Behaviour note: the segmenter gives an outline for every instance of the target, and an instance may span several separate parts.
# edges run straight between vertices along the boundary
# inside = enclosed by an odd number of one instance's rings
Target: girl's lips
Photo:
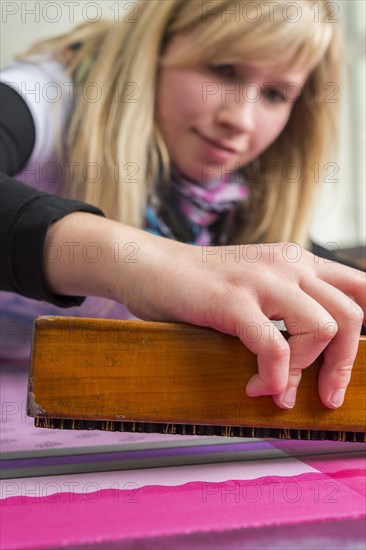
[[[239,152],[234,149],[226,145],[222,142],[216,140],[202,135],[203,139],[204,139],[214,146],[221,149],[229,151],[234,153],[238,153]]]
[[[197,136],[199,137],[204,149],[209,156],[214,158],[218,161],[225,161],[238,154],[236,150],[225,145],[221,142],[209,138],[198,132],[196,132]]]

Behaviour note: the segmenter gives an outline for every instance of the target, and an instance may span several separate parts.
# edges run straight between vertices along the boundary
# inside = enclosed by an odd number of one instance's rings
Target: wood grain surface
[[[276,406],[269,396],[251,398],[246,395],[245,388],[250,377],[257,372],[256,357],[246,349],[238,338],[209,329],[183,324],[122,321],[60,317],[41,317],[36,320],[28,394],[28,415],[38,417],[68,419],[83,419],[212,425],[291,428],[315,430],[345,430],[359,432],[366,432],[366,376],[365,361],[366,339],[361,337],[355,366],[343,406],[336,410],[327,409],[321,402],[318,394],[317,383],[320,361],[305,370],[300,385],[295,409],[283,410]]]

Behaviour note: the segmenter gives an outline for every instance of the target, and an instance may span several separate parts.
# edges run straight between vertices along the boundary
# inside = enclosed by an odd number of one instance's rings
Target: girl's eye
[[[274,88],[267,88],[262,91],[263,95],[267,100],[270,103],[279,103],[284,102],[286,101],[286,97],[279,91]]]
[[[227,64],[223,64],[221,65],[212,65],[210,66],[210,70],[216,74],[221,75],[219,76],[230,78],[234,76],[235,74],[235,68],[233,65]]]

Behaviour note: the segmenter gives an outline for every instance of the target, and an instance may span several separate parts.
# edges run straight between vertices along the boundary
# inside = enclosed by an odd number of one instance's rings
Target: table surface
[[[1,429],[3,473],[12,471],[12,477],[1,480],[1,514],[0,547],[9,549],[76,548],[134,549],[138,548],[195,549],[304,549],[309,548],[361,550],[365,548],[366,489],[365,466],[365,445],[348,443],[210,438],[133,434],[54,431],[34,428],[32,420],[25,417],[27,370],[2,369],[0,384],[2,406]],[[23,477],[27,467],[33,470],[33,477]]]

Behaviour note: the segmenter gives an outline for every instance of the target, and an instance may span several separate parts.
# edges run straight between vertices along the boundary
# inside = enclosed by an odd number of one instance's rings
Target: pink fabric
[[[1,547],[11,549],[39,549],[63,545],[169,536],[201,532],[222,531],[281,525],[291,525],[326,520],[366,518],[364,490],[365,486],[364,456],[346,459],[343,455],[339,459],[324,455],[323,459],[307,457],[305,462],[322,471],[290,477],[264,477],[248,481],[234,480],[218,483],[195,482],[173,487],[145,486],[132,491],[107,489],[85,494],[57,493],[42,497],[10,497],[2,502],[1,517]],[[215,468],[225,467],[219,464]]]
[[[362,543],[366,514],[365,444],[268,440],[257,445],[263,448],[256,461],[256,454],[247,459],[243,450],[243,461],[217,464],[150,469],[36,478],[11,479],[2,481],[2,498],[0,505],[0,548],[11,550],[41,549],[73,545],[105,543],[104,548],[108,549],[117,541],[138,541],[133,548],[144,548],[141,541],[155,539],[160,541],[145,548],[160,548],[163,539],[170,541],[166,548],[184,548],[178,543],[182,536],[191,536],[189,547],[199,548],[198,539],[216,533],[221,537],[238,530],[243,530],[243,541],[255,540],[257,527],[263,532],[270,528],[277,529],[277,536],[284,536],[288,529],[298,527],[303,536],[314,536],[312,526],[324,523],[328,526],[337,520],[338,524],[355,522],[356,530],[340,528],[337,540],[344,537],[345,545],[336,548],[361,548],[347,545],[347,541],[358,531]],[[16,416],[24,431],[26,424],[21,405],[22,396],[17,396],[18,388],[24,388],[24,376],[18,373],[18,381],[8,385],[9,391],[4,394],[2,406],[8,406],[2,420],[3,438],[10,437]],[[19,412],[15,416],[16,408],[9,410],[9,404],[18,405]],[[284,549],[292,546],[273,546],[277,539],[270,547]],[[312,548],[325,547],[315,541]],[[77,487],[74,492],[70,491],[72,481]],[[253,539],[246,540],[247,533],[252,533]],[[12,442],[5,443],[11,450]],[[110,438],[115,434],[102,434]],[[244,546],[253,550],[254,546]]]
[[[309,446],[312,445],[314,449],[314,456],[301,456],[301,461],[308,464],[327,475],[330,479],[334,479],[366,498],[366,479],[365,475],[366,467],[366,453],[356,455],[351,452],[357,448],[352,443],[340,444],[336,442],[322,442],[322,454],[315,455],[317,447],[316,443],[301,441],[282,441],[273,444],[290,454],[296,454],[301,453],[301,450],[309,450]],[[344,452],[338,454],[341,446],[345,452],[346,448],[350,453]],[[365,446],[356,446],[365,450]],[[365,511],[366,509],[366,500],[365,502]]]

